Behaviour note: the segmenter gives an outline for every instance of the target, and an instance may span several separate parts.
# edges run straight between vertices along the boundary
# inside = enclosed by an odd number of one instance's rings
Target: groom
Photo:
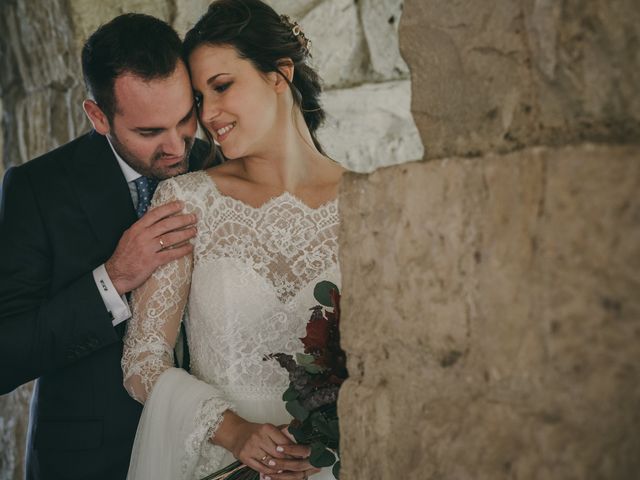
[[[173,29],[159,19],[139,14],[124,14],[98,29],[87,41],[82,52],[83,75],[91,98],[82,104],[95,130],[26,164],[8,170],[4,179],[0,209],[0,394],[4,394],[29,381],[38,378],[32,402],[27,459],[28,480],[74,479],[93,480],[124,480],[141,407],[123,389],[120,362],[123,330],[130,312],[124,295],[143,283],[157,267],[191,252],[188,240],[195,235],[194,216],[181,214],[181,204],[167,204],[145,213],[157,181],[202,167],[208,149],[196,139],[196,115],[188,72],[181,58],[181,41]]]

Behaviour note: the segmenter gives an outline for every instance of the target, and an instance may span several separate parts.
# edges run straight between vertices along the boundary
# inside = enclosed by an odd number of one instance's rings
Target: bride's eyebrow
[[[214,75],[208,79],[206,83],[207,83],[208,86],[212,86],[210,85],[219,77],[223,75],[230,75],[230,73],[221,73]]]

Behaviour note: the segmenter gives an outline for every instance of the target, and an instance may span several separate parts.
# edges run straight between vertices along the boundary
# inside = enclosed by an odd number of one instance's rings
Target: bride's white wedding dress
[[[145,404],[135,441],[128,479],[198,479],[236,460],[229,452],[209,442],[227,408],[251,421],[284,424],[291,421],[281,397],[288,384],[288,373],[274,361],[263,361],[265,355],[278,352],[293,353],[303,351],[301,342],[314,300],[313,289],[318,280],[328,280],[340,285],[337,251],[338,210],[336,199],[314,210],[287,193],[272,199],[257,209],[221,193],[206,172],[194,172],[161,182],[154,198],[154,205],[180,198],[185,204],[185,210],[197,214],[198,220],[193,256],[170,263],[159,269],[132,297],[133,316],[128,325],[122,362],[126,386],[132,396]],[[174,367],[173,350],[185,307],[185,321],[191,359],[191,374]],[[328,468],[313,480],[333,478]]]

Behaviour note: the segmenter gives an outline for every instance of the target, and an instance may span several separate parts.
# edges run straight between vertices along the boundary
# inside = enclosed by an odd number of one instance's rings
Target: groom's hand
[[[105,268],[117,292],[121,295],[138,287],[160,266],[191,253],[194,247],[189,242],[196,234],[196,216],[192,214],[181,214],[184,204],[178,200],[150,210],[127,230],[123,234],[111,258],[105,262]]]

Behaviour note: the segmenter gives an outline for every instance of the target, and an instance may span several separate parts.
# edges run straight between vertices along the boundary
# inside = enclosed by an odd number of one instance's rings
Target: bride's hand
[[[308,447],[292,444],[291,440],[277,427],[273,425],[248,422],[232,412],[226,411],[223,420],[211,441],[231,451],[238,460],[272,480],[303,480],[316,471],[306,459],[310,453]]]

